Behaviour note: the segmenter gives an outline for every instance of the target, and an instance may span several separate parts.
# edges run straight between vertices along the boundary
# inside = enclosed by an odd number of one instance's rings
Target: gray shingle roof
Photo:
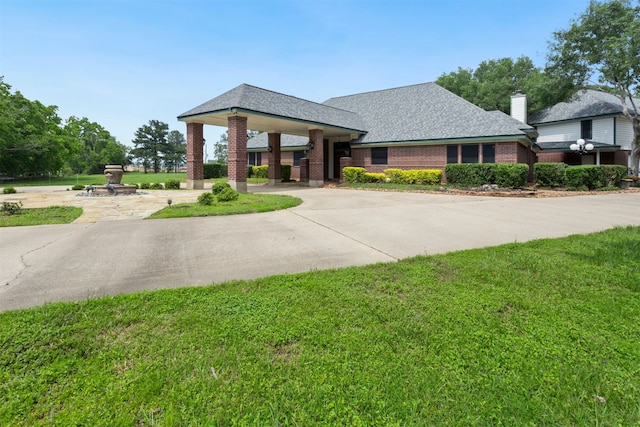
[[[540,124],[571,120],[581,119],[620,114],[622,114],[622,106],[620,100],[617,96],[604,92],[593,90],[585,90],[578,93],[573,99],[568,102],[563,102],[543,110],[531,116],[530,123],[535,125]],[[640,107],[640,99],[634,98],[635,105]],[[631,102],[627,100],[628,106],[633,112]]]
[[[210,113],[229,111],[234,108],[256,112],[274,116],[289,118],[354,130],[363,131],[364,129],[362,121],[358,115],[350,111],[342,110],[333,106],[329,106],[248,85],[243,84],[180,115],[178,119]]]
[[[360,137],[355,143],[373,143],[411,141],[417,141],[504,136],[524,136],[524,132],[513,124],[501,119],[497,120],[493,115],[450,92],[434,83],[427,83],[333,98],[326,101],[325,105],[355,112],[362,118],[367,134]]]

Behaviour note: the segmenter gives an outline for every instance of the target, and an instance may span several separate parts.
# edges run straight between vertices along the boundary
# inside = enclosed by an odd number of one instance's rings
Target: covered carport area
[[[187,123],[187,189],[204,189],[203,149],[204,145],[203,132],[203,125],[228,126],[228,182],[238,192],[247,192],[247,131],[268,132],[268,178],[271,185],[280,181],[281,167],[281,134],[287,134],[308,137],[307,152],[308,182],[310,186],[319,187],[324,184],[324,146],[327,139],[332,138],[350,141],[366,133],[363,129],[362,119],[355,113],[248,85],[243,84],[178,116],[178,120]]]

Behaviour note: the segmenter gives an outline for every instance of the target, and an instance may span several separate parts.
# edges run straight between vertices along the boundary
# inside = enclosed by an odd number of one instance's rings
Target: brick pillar
[[[323,129],[311,129],[309,132],[309,138],[313,146],[313,147],[308,150],[307,156],[309,160],[309,186],[314,187],[322,187],[324,184],[324,151],[323,147],[324,143],[323,138]]]
[[[203,147],[204,143],[203,134],[203,124],[199,123],[187,123],[187,149],[186,153],[187,161],[187,189],[204,189],[204,184],[203,155]]]
[[[300,177],[299,179],[302,184],[304,182],[307,183],[309,182],[309,159],[307,158],[301,158],[300,161],[299,173]]]
[[[275,185],[281,182],[281,145],[280,147],[281,139],[281,133],[268,133],[268,146],[271,151],[268,154],[268,185]]]
[[[340,164],[339,179],[340,183],[344,182],[343,170],[345,167],[349,167],[353,166],[353,159],[350,157],[341,157],[340,160]]]
[[[228,182],[231,187],[239,192],[247,192],[247,168],[248,164],[247,157],[247,118],[239,116],[228,116]]]

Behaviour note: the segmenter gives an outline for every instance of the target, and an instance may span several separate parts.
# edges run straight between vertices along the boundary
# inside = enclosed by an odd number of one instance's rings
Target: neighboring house
[[[415,85],[332,98],[321,104],[243,84],[177,117],[187,125],[188,187],[199,188],[203,180],[198,176],[202,139],[202,125],[207,124],[229,126],[229,182],[241,191],[246,189],[246,164],[270,166],[269,183],[279,182],[279,164],[292,164],[292,177],[320,187],[326,180],[339,179],[343,166],[359,166],[373,172],[380,172],[388,168],[413,169],[444,169],[448,163],[524,163],[532,166],[535,160],[534,143],[537,135],[534,128],[521,122],[526,118],[526,98],[516,96],[512,98],[517,120],[501,112],[487,112],[432,82]],[[263,132],[247,142],[245,133],[248,129]]]
[[[580,91],[571,101],[557,104],[531,116],[529,123],[537,129],[538,136],[535,146],[538,162],[563,162],[571,165],[588,164],[616,164],[630,167],[630,155],[633,145],[633,128],[630,120],[622,114],[623,109],[620,100],[617,96],[604,92],[593,90]],[[591,153],[580,155],[572,152],[569,146],[579,139],[583,139],[593,144],[594,148]],[[640,106],[640,99],[634,99],[636,106]],[[627,101],[629,110],[633,111],[631,103]]]

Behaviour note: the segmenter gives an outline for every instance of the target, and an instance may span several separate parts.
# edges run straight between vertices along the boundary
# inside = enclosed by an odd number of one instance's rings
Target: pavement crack
[[[398,262],[399,258],[398,258],[386,252],[368,244],[352,237],[342,232],[327,226],[319,222],[305,216],[297,212],[289,210],[288,212],[314,224],[315,224],[332,232],[340,235],[352,241],[371,249],[392,259]]]

